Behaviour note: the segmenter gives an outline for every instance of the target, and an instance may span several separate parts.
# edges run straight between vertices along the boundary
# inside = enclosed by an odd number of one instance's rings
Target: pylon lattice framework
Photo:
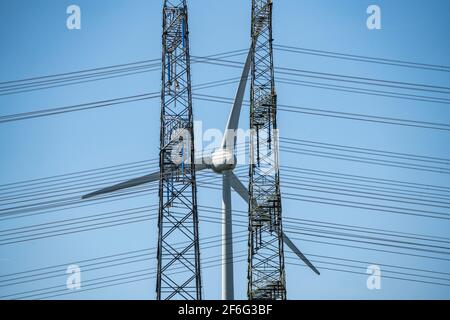
[[[282,222],[281,217],[281,201],[278,160],[278,139],[276,117],[276,95],[274,77],[272,39],[272,0],[252,0],[252,24],[251,28],[252,42],[252,58],[250,108],[250,127],[251,131],[250,148],[249,191],[250,195],[249,208],[249,236],[248,299],[286,299]]]
[[[188,16],[186,0],[165,0],[163,11],[163,34],[161,112],[160,153],[160,169],[157,268],[157,282],[156,287],[157,299],[201,299],[201,286],[196,185],[194,158],[192,99],[190,73],[190,63],[188,29]]]

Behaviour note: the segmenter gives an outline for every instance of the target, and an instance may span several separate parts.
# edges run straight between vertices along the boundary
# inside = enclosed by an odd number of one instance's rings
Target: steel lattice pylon
[[[274,79],[272,41],[272,0],[252,0],[252,43],[244,65],[239,83],[226,125],[221,145],[210,156],[206,155],[194,160],[194,148],[192,102],[188,32],[188,18],[186,0],[165,0],[163,12],[163,35],[160,156],[160,170],[84,194],[81,199],[89,199],[154,182],[159,181],[158,245],[157,258],[157,299],[201,299],[201,283],[195,170],[211,170],[222,177],[222,299],[234,299],[233,274],[231,188],[249,205],[249,245],[248,298],[253,299],[286,299],[283,243],[315,273],[320,274],[317,269],[283,231],[281,221],[281,202],[278,157],[278,134],[276,122],[276,97]],[[251,128],[250,147],[251,155],[249,187],[248,190],[233,172],[236,165],[235,143],[249,70],[252,69],[250,124]]]
[[[283,243],[314,272],[319,275],[319,271],[282,230],[280,188],[278,158],[278,134],[276,122],[276,95],[274,81],[272,38],[272,0],[252,0],[252,41],[226,125],[221,145],[210,155],[203,155],[194,161],[194,148],[192,102],[188,32],[188,20],[186,0],[165,0],[163,12],[163,36],[160,151],[160,170],[84,194],[81,199],[89,199],[154,182],[159,181],[158,247],[157,256],[157,299],[201,299],[201,282],[195,171],[210,170],[222,176],[222,299],[234,299],[233,274],[231,188],[249,205],[249,245],[248,298],[253,299],[286,299]],[[252,69],[250,126],[251,125],[249,188],[245,187],[233,171],[236,165],[235,143],[249,70]]]
[[[274,77],[272,41],[272,0],[252,0],[252,24],[251,28],[252,42],[252,58],[250,106],[250,128],[252,133],[250,140],[250,150],[249,191],[250,195],[249,208],[249,255],[248,278],[248,299],[286,299],[283,239],[281,212],[281,201],[278,160],[278,139],[276,117],[276,95]]]
[[[160,157],[160,169],[157,268],[157,299],[201,299],[201,286],[196,185],[194,165],[194,148],[191,82],[190,77],[190,64],[188,30],[188,16],[186,0],[165,0],[163,9],[162,78],[161,106]]]

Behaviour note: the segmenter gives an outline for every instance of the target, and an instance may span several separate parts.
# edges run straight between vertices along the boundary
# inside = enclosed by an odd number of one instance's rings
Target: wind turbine
[[[213,152],[210,156],[204,156],[199,159],[195,159],[195,170],[198,171],[209,169],[222,176],[222,210],[221,214],[222,226],[222,264],[221,277],[222,289],[221,296],[223,300],[234,300],[233,260],[233,252],[232,241],[233,237],[232,230],[231,188],[233,188],[242,199],[248,203],[249,199],[249,194],[248,190],[233,172],[236,166],[236,158],[235,151],[236,137],[235,133],[238,128],[240,115],[248,77],[251,64],[251,58],[252,48],[250,48],[246,60],[232,107],[225,127],[224,134],[220,147]],[[86,199],[113,192],[124,189],[138,186],[150,182],[159,181],[160,177],[160,171],[136,178],[84,195],[81,199]],[[319,271],[313,265],[289,238],[286,234],[283,233],[283,241],[306,265],[319,275]]]

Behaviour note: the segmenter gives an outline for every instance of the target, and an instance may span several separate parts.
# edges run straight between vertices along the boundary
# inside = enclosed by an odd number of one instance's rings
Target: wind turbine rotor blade
[[[296,246],[283,231],[283,238],[284,242],[300,259],[310,268],[318,275],[320,275],[320,273],[317,269]]]
[[[248,204],[249,201],[249,195],[248,190],[235,174],[232,172],[231,171],[229,177],[231,186]]]
[[[101,189],[88,194],[82,196],[82,199],[86,199],[105,194],[113,192],[124,189],[135,187],[149,182],[158,181],[160,177],[160,175],[159,171],[147,175],[129,180],[118,184]]]
[[[245,90],[250,69],[252,56],[252,47],[250,47],[246,61],[244,66],[239,84],[234,101],[232,108],[230,112],[226,127],[225,128],[224,136],[221,144],[222,148],[226,147],[227,138],[229,134],[233,133],[238,127],[241,109],[245,92]]]
[[[86,199],[105,194],[110,193],[124,189],[135,187],[147,183],[157,181],[160,179],[160,173],[159,171],[147,175],[129,180],[115,185],[104,188],[82,196],[82,199]],[[210,168],[210,164],[208,162],[209,157],[204,157],[201,159],[196,159],[195,170],[199,171]]]
[[[230,172],[229,179],[232,188],[248,203],[249,201],[249,195],[248,190],[234,173]],[[295,245],[283,231],[283,240],[286,245],[309,267],[317,274],[320,275],[320,273],[317,269]]]

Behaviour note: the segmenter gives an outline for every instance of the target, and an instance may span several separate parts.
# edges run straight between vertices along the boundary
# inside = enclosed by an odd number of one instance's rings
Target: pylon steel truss
[[[159,212],[158,220],[157,283],[156,287],[157,299],[201,299],[201,284],[196,191],[196,183],[194,163],[194,148],[191,82],[190,77],[190,64],[188,30],[188,16],[186,0],[165,0],[163,11],[163,37],[161,111],[160,156]]]
[[[249,191],[250,195],[249,208],[249,255],[248,278],[248,299],[286,299],[283,241],[280,188],[278,158],[278,139],[276,117],[277,105],[274,77],[272,41],[272,0],[252,0],[252,24],[251,28],[252,42],[252,52],[250,126],[251,131],[250,150]]]

